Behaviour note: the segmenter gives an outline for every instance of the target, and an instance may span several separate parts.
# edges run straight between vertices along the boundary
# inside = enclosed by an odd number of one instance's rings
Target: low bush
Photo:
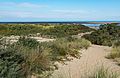
[[[3,78],[26,78],[26,76],[22,67],[23,61],[24,63],[24,58],[13,49],[11,48],[7,49],[0,49],[0,77]]]
[[[31,48],[35,48],[39,45],[39,41],[38,43],[35,39],[24,37],[20,37],[18,42],[16,42],[20,45]]]
[[[112,46],[114,40],[115,41],[119,39],[120,39],[120,26],[118,26],[115,24],[104,24],[106,25],[101,25],[99,29],[97,31],[93,32],[90,34],[84,35],[83,37],[87,39],[93,43],[94,44],[108,46]]]

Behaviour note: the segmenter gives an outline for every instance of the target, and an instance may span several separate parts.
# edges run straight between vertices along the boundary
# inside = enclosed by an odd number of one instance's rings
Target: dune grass
[[[88,76],[87,78],[118,78],[118,75],[114,72],[112,72],[102,66],[103,67],[101,67],[94,72],[93,71],[93,75]]]
[[[111,59],[120,58],[120,46],[118,47],[114,47],[111,52],[107,57],[107,58]]]
[[[114,47],[111,52],[106,58],[111,59],[113,59],[117,64],[118,65],[120,66],[120,46],[118,47]]]
[[[95,69],[95,71],[92,72],[88,72],[81,75],[79,74],[80,76],[79,76],[80,78],[119,78],[119,75],[115,72],[110,71],[109,69],[106,69],[104,66],[98,67],[97,69]],[[51,78],[75,78],[75,77],[71,77],[71,74],[66,75],[65,73],[58,73],[58,74],[57,73],[55,77],[51,77]],[[79,69],[80,70],[80,69]],[[77,76],[78,77],[78,76]]]
[[[114,42],[113,45],[111,53],[106,57],[109,59],[114,59],[114,61],[116,61],[119,66],[120,64],[120,40],[118,40]]]

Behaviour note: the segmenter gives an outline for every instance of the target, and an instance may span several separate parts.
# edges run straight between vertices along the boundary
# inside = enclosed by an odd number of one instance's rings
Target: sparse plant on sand
[[[113,43],[113,45],[111,53],[106,57],[109,59],[114,59],[118,64],[119,66],[120,64],[120,40],[116,41]]]
[[[92,72],[86,72],[84,75],[82,74],[83,75],[79,74],[77,75],[81,75],[76,77],[85,78],[119,78],[119,75],[115,72],[108,71],[110,70],[105,68],[106,67],[100,66],[102,67],[99,67],[95,70]],[[54,76],[56,77],[50,77],[53,78],[75,78],[70,76],[72,74],[67,75],[69,74],[61,73],[59,71],[59,73]],[[79,70],[80,70],[80,69],[79,68]]]
[[[114,72],[109,71],[109,70],[102,66],[103,67],[98,68],[95,72],[91,72],[94,74],[88,75],[89,76],[85,78],[118,78],[118,74],[117,74]]]

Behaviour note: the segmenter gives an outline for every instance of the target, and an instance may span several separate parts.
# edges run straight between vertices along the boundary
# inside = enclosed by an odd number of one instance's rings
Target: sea
[[[93,27],[96,26],[100,26],[101,24],[112,23],[116,23],[120,24],[120,21],[57,21],[53,22],[55,21],[51,22],[47,21],[49,22],[0,22],[0,24],[81,24],[87,26]]]

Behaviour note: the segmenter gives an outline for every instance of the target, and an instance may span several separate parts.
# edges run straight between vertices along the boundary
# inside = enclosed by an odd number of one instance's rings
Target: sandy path
[[[105,58],[105,56],[109,53],[110,53],[111,48],[109,47],[94,45],[92,45],[89,49],[82,51],[82,57],[79,59],[75,59],[70,62],[68,62],[68,65],[60,66],[58,70],[56,70],[53,74],[54,77],[51,78],[58,78],[57,76],[60,76],[62,75],[63,76],[66,78],[81,78],[81,76],[87,72],[91,72],[95,70],[97,68],[103,65],[105,68],[109,68],[109,70],[115,72],[120,73],[120,67],[116,65],[113,61]],[[56,73],[57,75],[56,77]]]

